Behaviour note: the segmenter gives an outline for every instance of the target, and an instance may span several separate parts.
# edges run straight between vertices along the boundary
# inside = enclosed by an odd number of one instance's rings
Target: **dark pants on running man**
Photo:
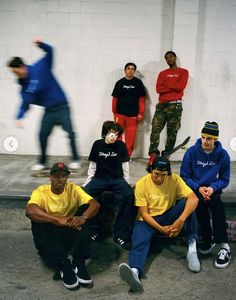
[[[157,157],[160,153],[158,149],[160,139],[160,135],[166,124],[167,124],[167,139],[164,152],[165,150],[166,154],[174,148],[177,136],[177,133],[181,126],[182,107],[182,103],[158,103],[156,106],[156,110],[152,120],[152,129],[150,137],[150,141],[149,154],[154,153]]]
[[[75,141],[75,135],[73,130],[71,121],[70,116],[70,112],[69,108],[67,104],[62,104],[64,105],[61,105],[45,109],[45,112],[41,122],[41,127],[39,135],[41,151],[40,163],[45,165],[46,161],[46,154],[47,144],[48,138],[51,133],[54,126],[61,126],[63,130],[67,132],[70,140],[70,144],[72,157],[73,160],[78,160],[79,158]]]

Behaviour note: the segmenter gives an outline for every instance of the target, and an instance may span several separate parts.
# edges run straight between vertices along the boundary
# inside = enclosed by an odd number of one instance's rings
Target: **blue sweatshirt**
[[[46,52],[46,55],[34,64],[29,66],[27,66],[28,74],[27,78],[23,79],[19,79],[18,83],[22,86],[21,93],[22,101],[21,105],[17,114],[17,119],[21,119],[29,108],[29,105],[32,104],[42,106],[48,108],[56,106],[67,103],[67,99],[63,91],[51,71],[53,60],[53,50],[51,46],[41,42],[38,47],[42,49]]]
[[[194,191],[198,191],[199,187],[204,186],[208,187],[212,187],[214,191],[220,193],[223,189],[227,187],[229,183],[230,173],[230,158],[227,152],[222,148],[222,144],[218,141],[215,142],[215,148],[212,153],[208,153],[204,152],[201,146],[201,137],[196,142],[194,146],[190,147],[185,154],[181,166],[180,171],[180,175],[189,187],[193,189]]]

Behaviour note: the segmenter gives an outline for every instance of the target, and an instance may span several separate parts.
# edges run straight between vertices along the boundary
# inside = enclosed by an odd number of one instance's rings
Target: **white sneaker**
[[[193,252],[189,253],[188,251],[187,255],[188,267],[191,271],[196,273],[201,271],[201,267],[197,254],[197,252]]]
[[[131,269],[130,266],[125,263],[121,263],[118,268],[118,272],[120,277],[123,281],[129,285],[133,292],[141,292],[143,291],[143,287],[136,272]]]
[[[81,168],[81,162],[79,161],[72,161],[68,164],[68,168],[71,170],[77,170]]]
[[[46,169],[46,166],[42,164],[37,164],[33,166],[32,165],[31,170],[37,172],[38,171],[42,171]]]

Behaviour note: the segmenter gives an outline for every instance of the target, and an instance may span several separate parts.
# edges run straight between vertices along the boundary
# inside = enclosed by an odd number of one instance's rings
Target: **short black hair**
[[[15,57],[11,58],[7,64],[8,67],[13,68],[18,68],[25,65],[25,64],[22,58],[18,57]]]
[[[103,123],[102,130],[102,138],[105,138],[109,131],[113,130],[117,132],[118,132],[118,137],[123,133],[123,129],[122,128],[119,124],[114,121],[106,121]]]
[[[136,64],[132,62],[128,62],[128,64],[127,62],[124,68],[125,71],[128,66],[133,66],[136,71],[137,67]]]
[[[165,60],[167,58],[165,57],[169,54],[171,54],[175,56],[173,57],[177,57],[175,52],[173,51],[167,51],[164,56]]]

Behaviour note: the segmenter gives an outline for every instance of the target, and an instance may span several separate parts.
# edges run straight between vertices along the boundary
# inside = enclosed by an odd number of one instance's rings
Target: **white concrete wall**
[[[31,42],[35,36],[42,36],[44,40],[55,47],[55,73],[68,96],[71,105],[73,121],[78,138],[78,147],[82,156],[87,156],[94,140],[99,138],[103,121],[112,119],[111,106],[111,93],[116,81],[123,76],[123,67],[126,62],[133,61],[138,65],[137,76],[142,79],[146,87],[148,95],[146,106],[145,120],[140,124],[134,157],[147,157],[152,116],[157,102],[155,87],[156,78],[159,71],[167,67],[163,57],[165,52],[172,49],[177,53],[179,66],[189,69],[190,77],[184,99],[184,109],[181,128],[178,135],[178,143],[188,135],[192,135],[190,145],[195,142],[205,121],[217,121],[220,125],[220,138],[224,146],[229,152],[232,160],[236,160],[236,154],[229,147],[230,139],[236,135],[234,116],[236,109],[236,89],[235,85],[236,67],[235,49],[236,13],[236,1],[217,0],[105,0],[0,0],[0,97],[1,101],[0,118],[0,153],[7,153],[3,146],[4,139],[9,135],[18,138],[19,146],[14,154],[39,154],[37,135],[42,111],[41,107],[32,107],[25,117],[25,129],[14,128],[14,118],[20,98],[18,94],[18,87],[13,76],[6,67],[6,63],[11,56],[23,56],[28,63],[32,63],[42,55],[41,50],[35,48]],[[64,132],[57,127],[51,135],[48,154],[68,155],[69,151],[67,140]],[[180,150],[172,159],[181,159],[183,154]],[[161,137],[165,140],[165,132]]]

